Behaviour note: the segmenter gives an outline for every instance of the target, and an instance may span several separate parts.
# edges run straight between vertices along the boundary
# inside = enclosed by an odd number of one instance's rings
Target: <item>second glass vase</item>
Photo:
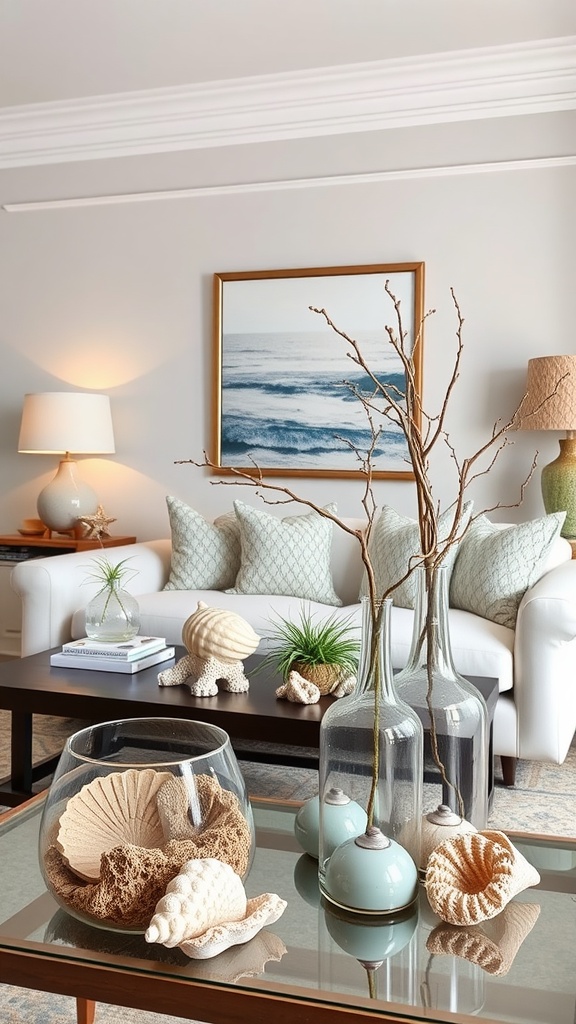
[[[362,846],[363,836],[349,840],[344,832],[340,846],[334,831],[334,815],[326,810],[349,800],[356,802],[365,811],[366,837],[375,829],[383,833],[388,848],[381,864],[396,857],[395,874],[403,874],[405,864],[407,881],[405,906],[414,898],[411,862],[419,863],[422,808],[423,730],[417,714],[399,698],[395,689],[390,657],[390,599],[373,608],[368,598],[362,598],[362,644],[357,686],[353,693],[336,701],[323,716],[320,733],[319,791],[319,885],[324,896],[344,909],[368,913],[389,913],[402,907],[404,890],[390,896],[390,906],[381,905],[359,906],[353,895],[354,879],[341,868],[337,892],[331,882],[331,864],[340,863],[341,850],[349,842]],[[371,850],[367,857],[361,858],[367,878],[376,859]]]
[[[451,650],[448,614],[448,570],[443,567],[430,570],[421,567],[416,569],[418,584],[411,649],[406,667],[396,674],[395,683],[399,696],[418,712],[426,732],[425,759],[426,779],[438,783],[425,788],[425,812],[431,812],[440,804],[447,805],[456,814],[480,830],[486,829],[488,812],[488,758],[489,724],[486,703],[479,691],[455,669]]]

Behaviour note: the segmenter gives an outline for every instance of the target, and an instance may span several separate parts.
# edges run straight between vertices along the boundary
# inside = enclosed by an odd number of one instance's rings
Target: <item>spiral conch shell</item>
[[[248,622],[239,615],[231,611],[210,607],[200,601],[195,612],[185,622],[182,629],[182,640],[188,651],[204,659],[212,657],[221,662],[230,663],[241,661],[255,651],[260,643],[260,639]]]
[[[455,925],[472,925],[492,918],[499,914],[516,894],[540,882],[540,875],[513,845],[503,832],[486,830],[482,832],[457,835],[441,844],[431,853],[427,863],[425,886],[431,907],[442,920]]]
[[[274,894],[267,893],[247,901],[242,881],[230,866],[214,858],[191,859],[185,863],[176,877],[168,884],[165,896],[159,901],[145,936],[147,942],[159,942],[169,948],[178,946],[190,957],[204,959],[216,955],[233,945],[247,942],[266,925],[279,919],[287,904]]]

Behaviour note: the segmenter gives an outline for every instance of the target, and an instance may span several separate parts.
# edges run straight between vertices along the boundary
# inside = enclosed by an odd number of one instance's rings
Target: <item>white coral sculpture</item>
[[[246,692],[249,688],[249,682],[244,672],[243,659],[253,653],[260,643],[260,639],[248,622],[236,613],[208,606],[200,601],[195,612],[185,621],[182,630],[182,640],[188,652],[176,665],[159,673],[158,680],[160,686],[170,686],[185,683],[189,685],[191,695],[201,697],[218,695],[218,682],[223,683],[223,689],[236,693]]]
[[[177,946],[190,958],[205,959],[214,956],[234,945],[246,943],[264,927],[279,919],[288,904],[275,894],[267,893],[248,901],[241,879],[230,866],[214,858],[200,858],[187,861],[178,874],[168,885],[165,896],[159,901],[145,936],[147,943],[158,942],[169,948]]]

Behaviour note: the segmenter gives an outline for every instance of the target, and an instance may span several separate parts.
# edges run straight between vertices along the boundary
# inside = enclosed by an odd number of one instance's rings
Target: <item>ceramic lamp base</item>
[[[566,511],[566,517],[561,532],[562,536],[568,538],[576,538],[576,438],[567,438],[559,441],[560,453],[557,458],[542,469],[541,478],[541,486],[544,505],[547,513]]]
[[[78,525],[77,521],[80,516],[92,515],[97,511],[98,499],[93,489],[77,477],[75,460],[63,459],[54,478],[40,493],[37,500],[37,509],[41,520],[47,527],[58,532],[68,532]]]

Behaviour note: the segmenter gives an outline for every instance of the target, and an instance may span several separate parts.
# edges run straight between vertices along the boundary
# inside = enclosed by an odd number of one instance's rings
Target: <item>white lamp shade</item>
[[[109,397],[103,394],[76,392],[51,392],[25,395],[24,400],[18,449],[22,453],[35,453],[56,454],[65,453],[88,454],[107,454],[115,452],[115,447]]]

